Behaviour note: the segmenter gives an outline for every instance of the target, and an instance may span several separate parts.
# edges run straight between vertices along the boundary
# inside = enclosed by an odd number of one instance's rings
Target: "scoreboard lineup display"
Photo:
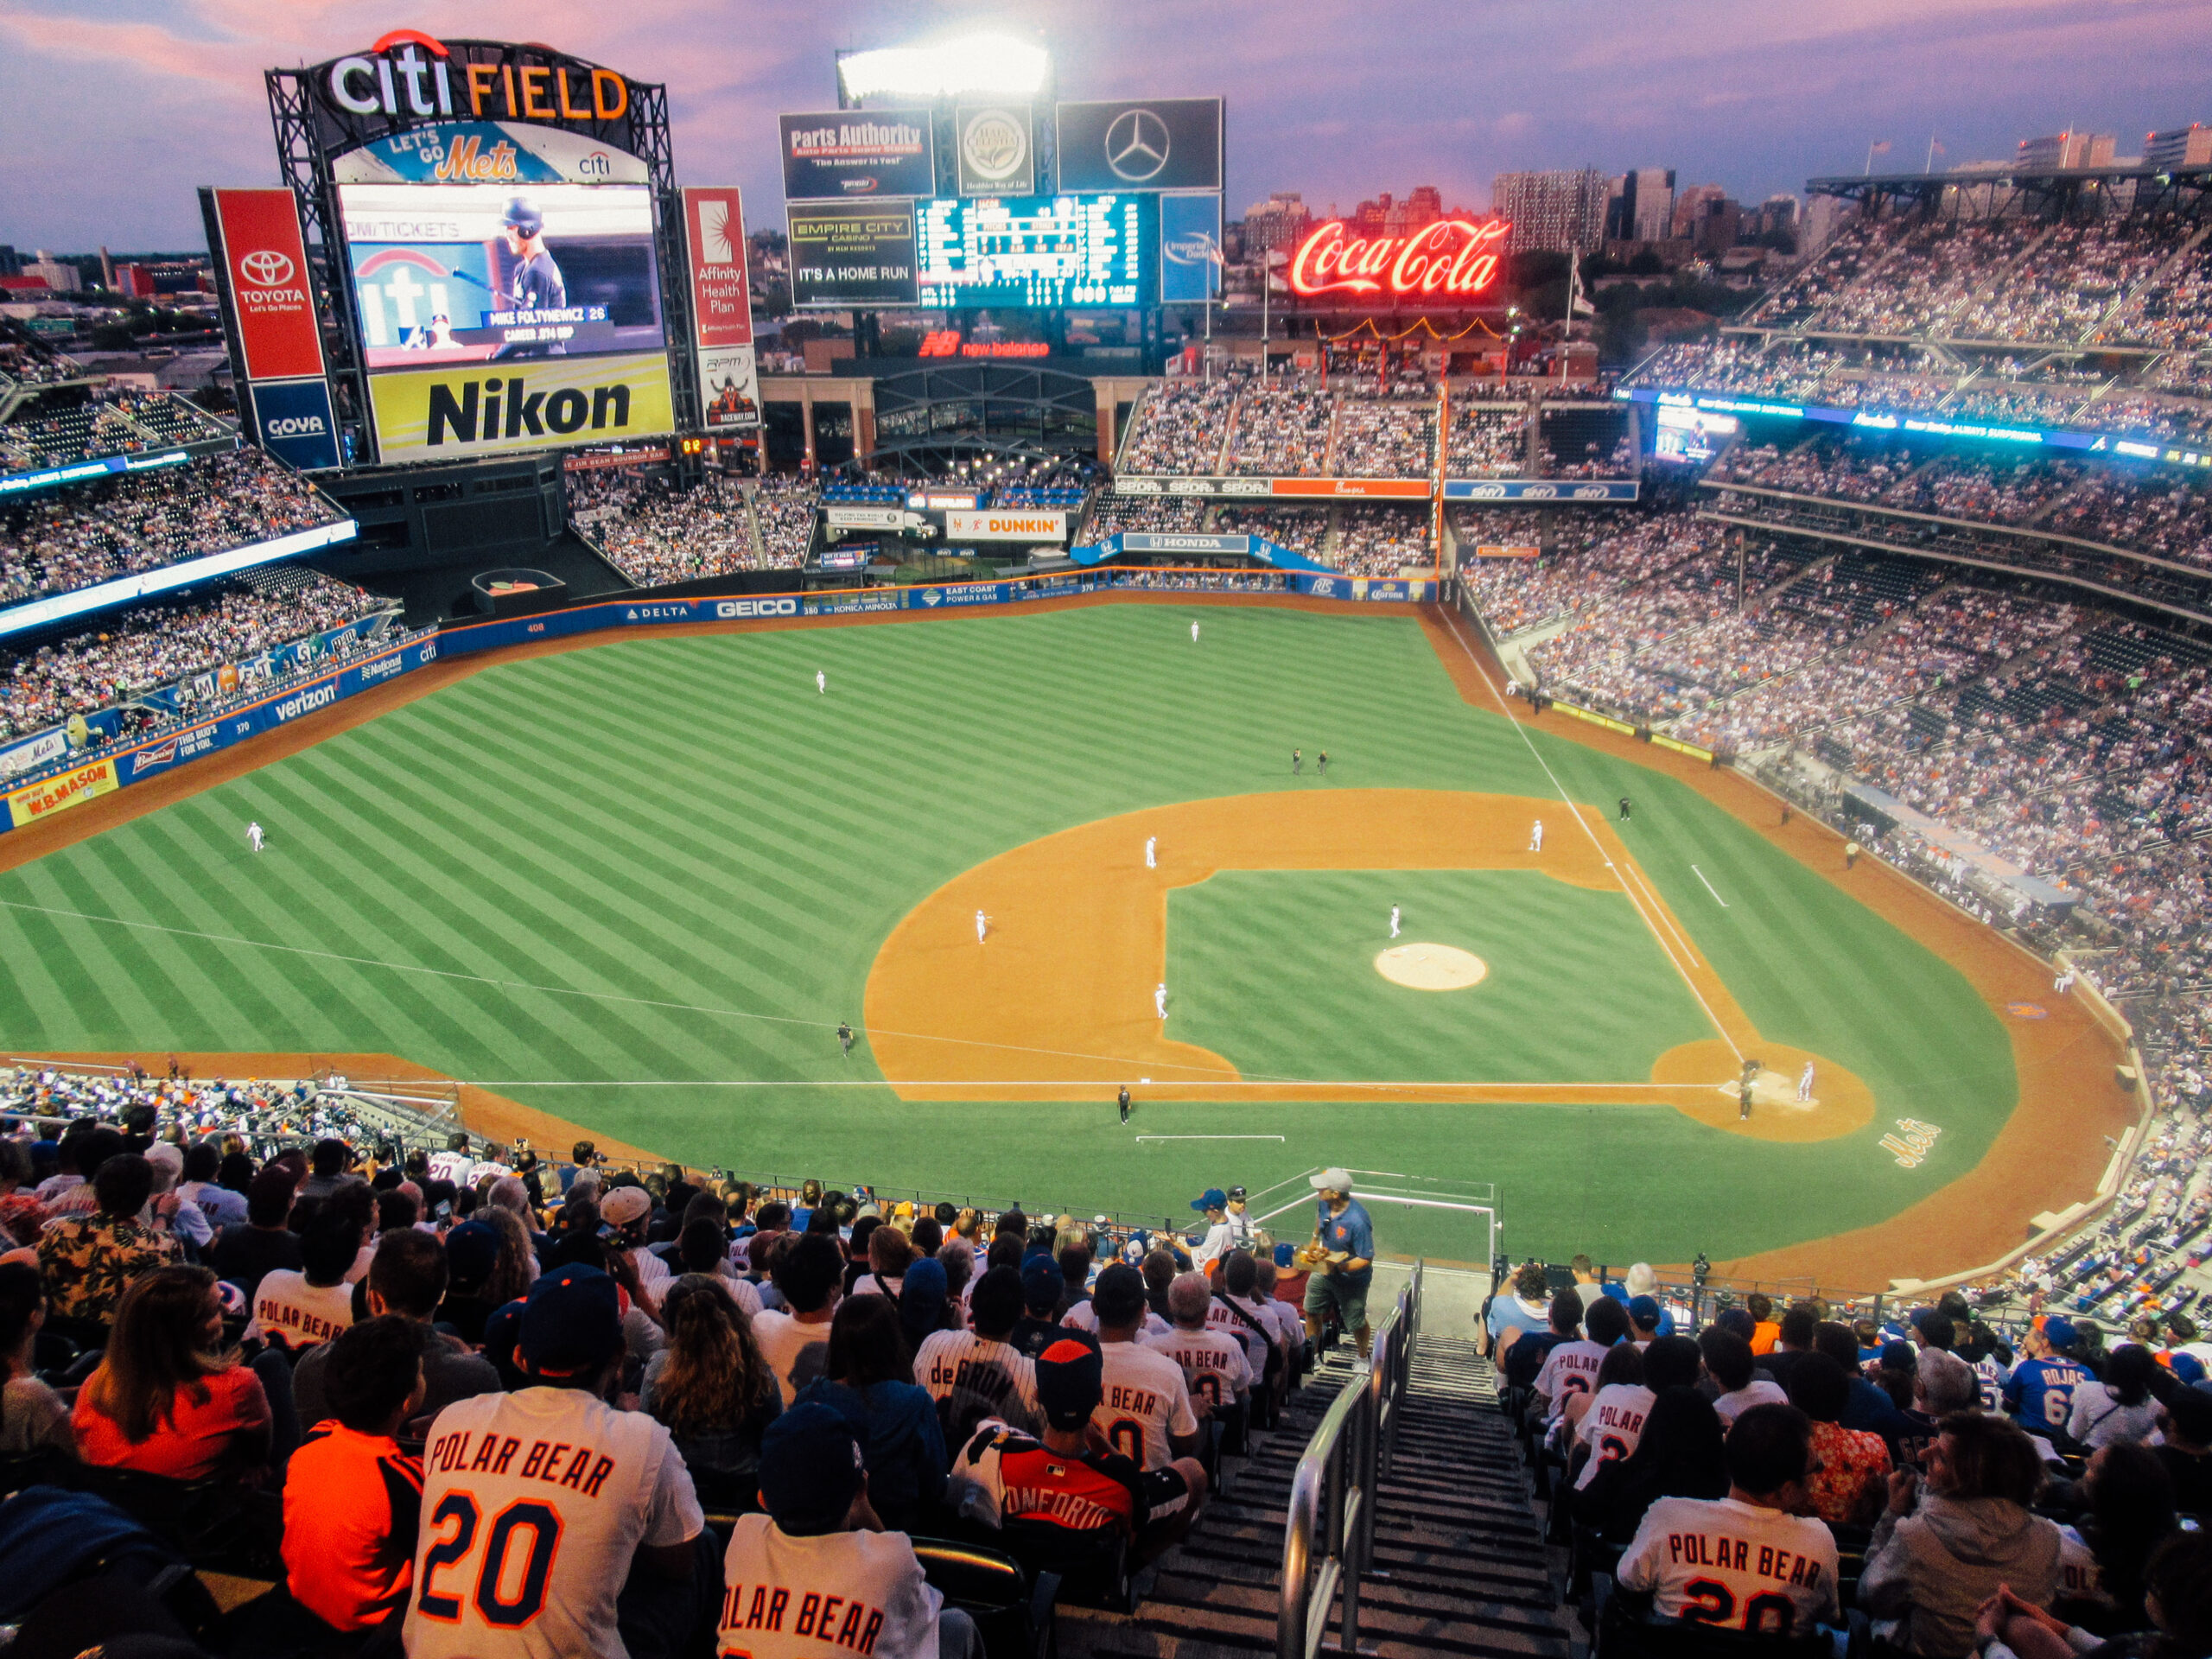
[[[917,203],[918,303],[925,308],[1117,307],[1150,304],[1156,299],[1158,262],[1158,206],[1151,197],[1133,194],[1093,194],[1017,200],[931,200]]]

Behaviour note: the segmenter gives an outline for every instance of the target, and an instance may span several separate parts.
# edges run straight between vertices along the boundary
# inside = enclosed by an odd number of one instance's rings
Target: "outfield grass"
[[[1689,791],[1654,772],[1539,733],[1535,748],[1580,799],[1637,798],[1623,837],[1766,1037],[1833,1056],[1878,1090],[1876,1122],[1847,1141],[1797,1147],[1742,1141],[1655,1108],[1147,1105],[1137,1131],[1282,1134],[1284,1142],[1134,1144],[1106,1104],[904,1105],[835,1043],[884,937],[912,905],[958,871],[1043,834],[1146,805],[1288,787],[1407,786],[1550,795],[1552,785],[1516,728],[1463,702],[1414,621],[1272,609],[1109,605],[905,625],[618,642],[493,668],[300,753],[0,877],[0,1039],[18,1048],[390,1051],[696,1163],[1165,1213],[1211,1183],[1268,1184],[1328,1161],[1501,1185],[1515,1249],[1591,1249],[1616,1260],[1738,1255],[1879,1220],[1968,1168],[2010,1111],[2017,1092],[2004,1032],[1955,971]],[[1597,1076],[1633,1076],[1679,1023],[1676,994],[1582,933],[1565,934],[1524,899],[1498,960],[1532,948],[1563,968],[1543,995],[1504,979],[1519,1064],[1618,1032],[1624,1050]],[[1338,1077],[1395,1070],[1407,1037],[1376,1027],[1374,974],[1287,959],[1269,969],[1317,999],[1304,1027],[1224,1040],[1294,1045]],[[1446,1215],[1378,1211],[1384,1248],[1465,1257],[1468,1236]],[[1872,1143],[1906,1113],[1943,1126],[1934,1156],[1908,1173]],[[1178,1011],[1202,1022],[1217,992],[1177,967]],[[1331,753],[1328,779],[1290,778],[1291,746]],[[1380,935],[1374,893],[1355,883],[1358,925]],[[258,858],[244,843],[250,817],[270,832]]]

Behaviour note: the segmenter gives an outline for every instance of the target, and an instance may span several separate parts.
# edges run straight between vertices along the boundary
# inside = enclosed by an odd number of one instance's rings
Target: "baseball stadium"
[[[73,1421],[51,1446],[0,1439],[1,1555],[55,1524],[36,1495],[106,1504],[182,1567],[135,1630],[231,1653],[747,1653],[741,1581],[804,1589],[774,1552],[876,1506],[938,1601],[895,1657],[1363,1653],[1707,1654],[1680,1619],[1796,1659],[1812,1621],[1865,1652],[1973,1653],[1891,1549],[1988,1435],[2040,1448],[2018,1511],[2089,1562],[2033,1603],[2079,1638],[2164,1625],[2203,1554],[2129,1532],[2107,1402],[2189,1549],[2212,1454],[2204,1363],[2212,689],[2212,132],[2153,133],[2145,158],[2064,141],[2006,169],[1814,176],[1768,231],[1654,211],[1650,173],[1504,175],[1486,213],[1425,197],[1320,217],[1292,194],[1225,219],[1222,99],[1091,99],[1075,64],[1001,41],[957,85],[939,53],[839,52],[831,111],[779,118],[784,207],[677,179],[668,86],[547,47],[400,31],[264,81],[282,184],[200,189],[223,395],[151,388],[62,337],[59,305],[0,306],[0,1339]],[[622,1543],[721,1574],[704,1612],[553,1565],[570,1515],[505,1509],[468,1611],[442,1612],[436,1575],[469,1557],[479,1500],[453,1486],[463,1430],[608,1365],[592,1411],[654,1427],[703,1526]],[[107,1414],[171,1278],[267,1398],[283,1523]],[[1608,1465],[1701,1386],[1719,1488],[1658,1503],[1755,1505],[1802,1555],[1791,1597],[1715,1580],[1681,1611]],[[302,1563],[347,1549],[302,1494],[379,1373],[418,1357],[388,1418],[400,1577],[354,1606]],[[1115,1383],[1116,1310],[1140,1292],[1203,1413],[1084,1433],[1055,1402]],[[938,1445],[916,1497],[866,1421],[807,1401],[870,1383],[868,1293]],[[1135,1518],[1046,1546],[1015,1522],[1017,1459],[1085,1456]],[[963,1380],[1001,1302],[1038,1330],[996,1416],[962,1415]],[[718,1371],[780,1383],[783,1429],[715,1427],[675,1398]],[[425,1338],[376,1332],[435,1314],[440,1340],[508,1392],[440,1395]],[[1625,1437],[1595,1442],[1574,1395],[1637,1394]],[[1646,334],[1685,293],[1715,308],[1696,337]],[[830,1309],[809,1374],[774,1344]],[[415,1309],[404,1264],[429,1253],[440,1292]],[[0,1624],[73,1618],[0,1591]]]

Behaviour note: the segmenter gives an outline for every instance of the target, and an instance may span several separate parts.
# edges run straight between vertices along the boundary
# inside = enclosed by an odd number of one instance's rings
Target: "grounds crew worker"
[[[1374,1250],[1370,1216],[1351,1195],[1350,1173],[1336,1166],[1310,1178],[1319,1195],[1317,1228],[1307,1255],[1316,1258],[1306,1287],[1304,1305],[1307,1335],[1318,1344],[1322,1332],[1322,1315],[1333,1310],[1339,1327],[1352,1332],[1360,1358],[1370,1357],[1370,1333],[1365,1300],[1371,1281]]]

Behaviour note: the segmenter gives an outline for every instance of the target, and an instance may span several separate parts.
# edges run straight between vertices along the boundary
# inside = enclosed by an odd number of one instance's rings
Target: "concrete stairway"
[[[1569,1649],[1516,1446],[1497,1407],[1491,1369],[1466,1342],[1427,1335],[1418,1340],[1390,1477],[1383,1482],[1376,1513],[1374,1570],[1362,1580],[1359,1652],[1386,1659],[1437,1653],[1567,1659]],[[1280,1427],[1257,1446],[1185,1542],[1160,1562],[1134,1618],[1061,1611],[1062,1653],[1082,1659],[1222,1659],[1274,1650],[1285,1516],[1297,1462],[1332,1399],[1354,1374],[1348,1352],[1340,1348],[1292,1402]],[[1338,1641],[1334,1615],[1325,1656]]]

